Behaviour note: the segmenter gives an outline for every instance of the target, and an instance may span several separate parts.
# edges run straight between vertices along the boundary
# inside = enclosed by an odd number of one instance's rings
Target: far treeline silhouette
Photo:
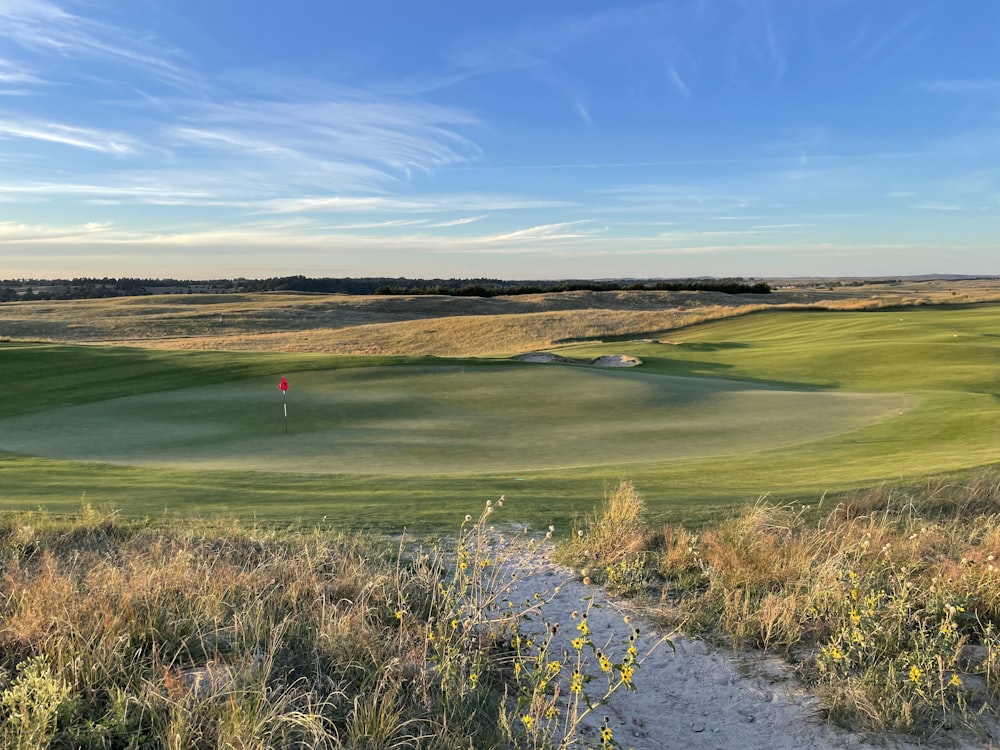
[[[770,294],[771,287],[763,282],[749,283],[742,279],[634,280],[616,281],[563,280],[559,281],[515,281],[483,278],[469,279],[418,279],[379,277],[345,278],[309,278],[302,275],[262,279],[194,280],[119,278],[75,278],[71,280],[20,279],[0,281],[0,302],[38,300],[95,298],[172,293],[300,292],[309,293],[368,295],[442,295],[476,297],[582,291],[701,291],[734,294]]]

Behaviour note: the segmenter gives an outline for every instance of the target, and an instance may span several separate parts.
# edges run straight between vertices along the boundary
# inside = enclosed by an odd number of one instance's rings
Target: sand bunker
[[[514,356],[513,359],[526,362],[547,363],[588,364],[607,367],[631,367],[641,365],[642,361],[638,358],[630,355],[606,355],[592,359],[577,359],[565,357],[548,352],[532,352]]]
[[[592,360],[591,364],[609,367],[632,367],[642,364],[639,358],[629,355],[606,355]]]

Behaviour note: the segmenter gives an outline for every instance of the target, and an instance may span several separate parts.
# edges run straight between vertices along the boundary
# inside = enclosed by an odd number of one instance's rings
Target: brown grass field
[[[515,354],[554,346],[572,340],[608,338],[667,331],[700,322],[774,308],[862,309],[923,304],[959,304],[1000,300],[1000,279],[977,279],[845,284],[838,281],[803,280],[771,283],[775,291],[768,295],[729,295],[720,293],[633,291],[611,292],[573,292],[489,298],[433,296],[361,296],[299,294],[163,295],[102,300],[38,301],[0,304],[0,337],[8,340],[126,345],[175,349],[194,349],[460,356]]]

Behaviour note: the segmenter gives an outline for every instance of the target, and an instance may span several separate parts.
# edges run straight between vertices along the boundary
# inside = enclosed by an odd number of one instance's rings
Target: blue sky
[[[1000,3],[994,0],[674,0],[648,3],[508,0],[504,3],[306,0],[0,0],[0,277],[92,276],[263,277],[274,275],[547,278],[734,276],[758,277],[1000,273]]]

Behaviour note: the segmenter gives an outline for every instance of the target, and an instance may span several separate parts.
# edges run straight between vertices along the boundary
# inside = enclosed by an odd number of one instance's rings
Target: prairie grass
[[[795,664],[801,679],[821,697],[830,720],[870,730],[897,730],[928,736],[946,728],[980,729],[985,716],[995,718],[1000,689],[998,666],[1000,617],[1000,476],[987,471],[960,482],[937,481],[918,487],[883,486],[843,498],[827,511],[802,505],[774,505],[762,499],[732,518],[697,530],[671,524],[640,546],[641,530],[631,530],[619,556],[604,548],[613,537],[606,530],[617,516],[628,529],[632,518],[610,503],[561,547],[562,558],[583,567],[592,579],[613,584],[629,570],[629,593],[643,596],[663,620],[736,649],[763,649],[779,653]],[[642,507],[624,482],[613,497],[627,497],[634,511]]]
[[[747,299],[730,295],[703,293],[635,292],[600,293],[578,292],[483,299],[433,296],[403,297],[280,294],[174,295],[93,300],[41,301],[0,304],[0,332],[14,339],[57,342],[108,342],[205,348],[312,351],[322,347],[325,351],[374,353],[389,350],[426,352],[448,346],[460,351],[478,343],[488,350],[512,353],[525,350],[522,342],[509,348],[512,340],[533,344],[577,336],[606,328],[600,318],[632,315],[638,319],[689,320],[687,312],[705,308],[717,310],[711,317],[747,304]],[[593,318],[596,322],[575,322],[576,313]],[[628,322],[613,324],[616,329],[629,326]],[[522,323],[525,330],[519,334],[516,323]]]
[[[626,575],[631,561],[641,557],[650,545],[650,537],[645,517],[646,507],[644,499],[632,483],[622,479],[614,489],[605,491],[605,496],[601,508],[577,523],[569,539],[560,545],[559,558],[587,569],[603,570],[602,582],[611,584],[612,589],[618,588],[613,579]]]
[[[182,294],[102,299],[0,303],[0,334],[12,340],[63,343],[113,343],[154,348],[362,354],[431,354],[439,356],[471,356],[506,355],[554,346],[563,341],[639,335],[651,331],[667,331],[703,322],[767,309],[870,310],[893,306],[970,303],[997,300],[1000,295],[995,280],[957,282],[780,289],[769,295],[730,295],[713,292],[672,292],[640,291],[547,293],[483,299],[441,296],[365,296],[293,294]]]
[[[615,658],[593,646],[605,636],[582,628],[571,655],[557,651],[543,613],[555,591],[525,589],[522,580],[548,539],[506,533],[491,525],[502,500],[461,524],[457,535],[429,546],[319,528],[281,528],[199,521],[170,525],[130,520],[86,506],[73,518],[59,518],[38,512],[0,517],[0,740],[4,748],[170,748],[178,750],[209,748],[566,748],[577,744],[580,724],[616,691],[635,689],[631,678],[643,661],[627,639]],[[601,747],[613,747],[611,726],[603,726]]]

